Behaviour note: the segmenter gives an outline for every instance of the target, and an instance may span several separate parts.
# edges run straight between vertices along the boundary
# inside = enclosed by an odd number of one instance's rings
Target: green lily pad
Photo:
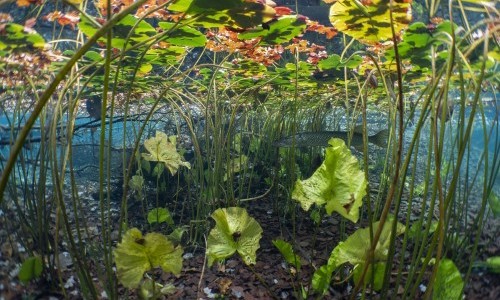
[[[84,55],[85,58],[87,58],[93,62],[97,62],[103,60],[103,58],[98,52],[94,51],[87,51]]]
[[[439,265],[434,284],[433,295],[433,299],[442,300],[456,300],[461,299],[461,296],[464,285],[462,278],[459,271],[451,259],[442,259],[439,264]]]
[[[24,26],[19,24],[12,23],[8,23],[4,25],[4,26],[0,35],[0,50],[5,53],[9,53],[12,51],[26,51],[35,48],[43,49],[45,46],[45,41],[43,37],[39,34],[33,31],[26,31]]]
[[[251,39],[261,37],[260,45],[274,45],[286,43],[295,37],[301,34],[305,31],[306,27],[305,21],[302,19],[296,17],[298,16],[284,16],[277,21],[269,24],[269,28],[265,28],[261,25],[254,29],[252,29],[238,35],[238,38],[243,40],[247,39]]]
[[[366,194],[366,189],[367,183],[364,172],[360,170],[358,160],[353,156],[343,140],[334,138],[329,141],[330,146],[326,149],[325,159],[323,163],[314,173],[310,178],[302,181],[298,180],[295,185],[292,195],[293,199],[299,202],[304,210],[308,211],[312,204],[320,205],[324,205],[328,215],[334,211],[338,212],[344,217],[353,222],[357,222],[359,215],[359,207],[361,207],[363,198]]]
[[[152,64],[161,66],[178,64],[180,59],[187,53],[185,47],[171,45],[167,48],[162,48],[148,49],[144,56],[144,60]]]
[[[172,30],[164,40],[170,44],[178,46],[201,47],[205,46],[206,38],[204,34],[197,30],[191,27],[187,26],[179,26],[173,30],[171,29],[178,25],[177,24],[168,22],[161,22],[157,25],[165,31]]]
[[[440,39],[436,38],[441,33],[451,34],[449,32],[457,27],[449,21],[445,21],[437,26],[431,33],[427,25],[421,22],[417,22],[410,25],[402,37],[402,41],[398,45],[398,52],[400,57],[404,60],[408,60],[412,64],[414,72],[422,69],[426,70],[430,68],[432,64],[431,53],[431,45],[438,52],[436,58],[436,65],[439,66],[443,64],[447,59],[448,53],[447,49],[443,50],[439,48],[443,43]],[[395,62],[395,58],[394,49],[391,48],[387,50],[385,55],[387,59],[386,65],[393,65]]]
[[[131,228],[125,234],[121,242],[114,251],[114,256],[117,269],[117,275],[120,282],[127,288],[134,288],[138,287],[143,277],[143,274],[153,268],[160,267],[166,272],[170,272],[176,275],[180,273],[182,266],[182,255],[183,251],[180,246],[174,247],[173,243],[160,233],[149,233],[143,237],[142,233],[136,228]]]
[[[390,16],[391,0],[378,0],[366,1],[364,5],[360,0],[340,0],[330,7],[330,20],[333,26],[338,30],[366,44],[373,44],[392,39],[392,34],[390,20]],[[394,29],[397,34],[407,27],[411,20],[411,1],[392,1],[392,12]]]
[[[327,264],[323,266],[314,273],[313,278],[313,288],[317,291],[324,292],[328,287],[331,279],[331,275],[333,271],[345,263],[349,263],[354,266],[359,265],[360,268],[363,268],[367,262],[367,254],[371,247],[370,236],[370,228],[363,228],[357,230],[343,242],[341,242],[335,247],[330,256]],[[389,216],[386,221],[383,228],[374,252],[374,262],[383,262],[387,260],[390,242],[392,235],[392,223],[394,220],[394,216]],[[396,236],[405,232],[405,226],[398,222],[396,229]],[[374,222],[372,226],[374,231],[378,228],[380,222]]]
[[[142,156],[145,160],[152,161],[162,162],[168,168],[173,176],[177,171],[180,166],[184,166],[190,169],[190,163],[183,161],[182,157],[177,151],[175,144],[171,143],[168,138],[166,134],[159,131],[157,131],[156,136],[146,140],[143,144],[149,153],[142,153]]]
[[[324,71],[327,70],[335,69],[337,70],[345,67],[353,69],[359,66],[363,61],[362,57],[358,55],[353,56],[347,60],[341,60],[341,58],[338,54],[334,54],[323,60],[321,60],[318,64],[319,68]]]
[[[241,60],[236,63],[225,64],[224,66],[233,71],[235,75],[238,75],[243,77],[242,79],[257,77],[264,75],[268,71],[266,67],[259,63],[249,60]],[[256,84],[252,79],[252,86]]]
[[[178,0],[167,7],[172,11],[185,13],[189,16],[182,21],[190,25],[208,28],[225,27],[229,27],[241,29],[253,27],[269,21],[274,17],[275,13],[273,8],[265,4],[240,0],[227,0],[223,1],[203,0]]]
[[[111,43],[113,48],[122,49],[127,45],[129,47],[140,42],[145,41],[157,33],[153,26],[152,26],[147,22],[143,20],[139,21],[136,17],[128,14],[113,27],[113,37]],[[99,26],[81,13],[80,18],[79,28],[86,36],[92,36],[99,30]],[[107,42],[104,37],[99,39],[100,42]]]
[[[262,235],[262,228],[256,220],[248,215],[247,211],[243,208],[235,207],[217,209],[211,216],[216,222],[215,227],[211,230],[207,240],[207,247],[208,265],[211,266],[214,261],[218,261],[232,256],[235,252],[239,253],[243,260],[248,265],[255,264],[256,260],[256,251],[260,246],[259,242]]]

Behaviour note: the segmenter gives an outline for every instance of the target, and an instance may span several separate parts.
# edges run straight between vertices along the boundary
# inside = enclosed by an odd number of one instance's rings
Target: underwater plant
[[[207,249],[208,265],[210,266],[215,262],[229,257],[237,252],[242,258],[247,265],[255,264],[256,260],[256,252],[259,247],[259,241],[263,230],[256,220],[249,216],[245,208],[233,207],[215,210],[212,216],[216,223],[215,227],[211,230],[207,240]]]
[[[149,233],[144,236],[137,228],[132,228],[127,231],[114,251],[114,259],[117,269],[117,275],[118,279],[123,286],[133,289],[139,287],[140,284],[149,284],[148,281],[143,281],[144,273],[160,266],[164,272],[170,272],[174,274],[179,274],[182,267],[182,255],[183,251],[180,246],[174,246],[172,242],[166,237],[159,233]],[[153,295],[156,283],[152,280]]]

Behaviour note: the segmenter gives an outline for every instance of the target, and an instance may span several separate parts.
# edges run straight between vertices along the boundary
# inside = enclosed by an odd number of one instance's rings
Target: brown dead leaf
[[[232,280],[228,278],[224,277],[225,278],[221,278],[218,282],[219,289],[220,293],[225,294],[227,294],[228,290],[232,283]]]
[[[4,13],[0,13],[0,23],[4,23],[13,22],[13,19],[11,15],[9,14]]]
[[[32,29],[36,23],[36,18],[31,18],[27,20],[26,20],[24,25],[25,27],[25,31],[26,29],[27,28]]]

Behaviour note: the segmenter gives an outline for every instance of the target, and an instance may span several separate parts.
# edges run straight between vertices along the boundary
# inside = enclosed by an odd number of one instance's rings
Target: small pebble
[[[64,288],[68,289],[74,287],[75,282],[76,283],[73,276],[70,276],[64,285]]]
[[[26,250],[20,243],[17,243],[18,251],[19,253],[23,253],[27,251]]]

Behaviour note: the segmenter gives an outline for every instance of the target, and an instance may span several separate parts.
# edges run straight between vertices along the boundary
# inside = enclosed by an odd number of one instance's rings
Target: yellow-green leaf
[[[358,267],[363,267],[367,262],[367,253],[371,247],[370,234],[370,228],[363,228],[356,231],[343,242],[340,242],[334,249],[331,254],[327,264],[314,273],[313,280],[313,288],[317,291],[323,292],[328,286],[333,271],[345,263],[349,263],[353,265],[361,265]],[[384,224],[382,231],[374,252],[374,262],[382,262],[386,261],[389,250],[390,241],[392,236],[392,223],[395,221],[393,216],[389,216]],[[396,221],[397,222],[395,235],[399,235],[404,233],[405,229],[404,225]],[[374,231],[376,231],[381,222],[374,222],[372,226]]]
[[[146,140],[143,144],[149,153],[143,153],[142,155],[145,160],[151,161],[155,161],[164,163],[173,176],[175,174],[180,166],[184,166],[190,169],[190,163],[183,161],[181,156],[177,151],[176,146],[170,142],[166,134],[157,130],[156,136]]]
[[[218,27],[249,28],[265,23],[273,19],[276,12],[271,6],[255,2],[240,0],[226,0],[222,1],[206,0],[178,0],[168,6],[169,10],[186,13],[187,17],[183,22],[187,23],[192,26],[196,26],[208,28]]]
[[[255,264],[256,260],[256,250],[260,247],[259,242],[262,235],[262,228],[256,220],[248,215],[247,211],[244,208],[234,207],[218,209],[210,216],[215,220],[216,224],[209,234],[207,241],[207,253],[209,267],[216,261],[221,260],[229,257],[237,251],[247,265]]]
[[[442,259],[439,264],[433,291],[433,299],[440,300],[456,300],[461,299],[461,296],[464,285],[462,278],[459,271],[451,259]]]
[[[357,222],[359,215],[359,208],[362,204],[362,200],[366,193],[367,182],[363,171],[359,169],[359,164],[355,156],[353,156],[343,140],[334,138],[329,141],[330,146],[326,150],[325,159],[323,163],[310,178],[302,181],[298,180],[295,185],[292,195],[293,199],[299,202],[304,210],[308,211],[312,204],[320,205],[324,205],[328,214],[331,214],[334,210],[353,222]]]
[[[120,282],[127,288],[136,288],[143,278],[143,274],[153,268],[160,267],[166,272],[170,272],[174,274],[180,273],[182,266],[182,255],[183,249],[179,246],[175,247],[165,236],[159,233],[150,233],[143,237],[142,233],[136,228],[132,228],[126,232],[121,241],[118,245],[114,252],[115,263],[117,268],[117,276]]]
[[[392,35],[390,20],[391,0],[374,0],[370,1],[365,4],[358,0],[340,0],[330,7],[330,20],[333,26],[338,30],[364,43],[373,44],[391,39]],[[395,33],[398,34],[407,27],[411,20],[411,0],[394,0],[392,3],[392,14]]]

